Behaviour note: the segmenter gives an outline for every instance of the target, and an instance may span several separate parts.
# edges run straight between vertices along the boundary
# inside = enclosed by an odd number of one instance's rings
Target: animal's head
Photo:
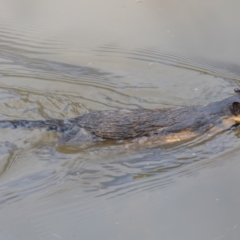
[[[240,123],[240,88],[237,88],[233,90],[235,91],[235,92],[237,96],[238,97],[234,100],[238,100],[233,102],[232,101],[230,108],[231,112],[234,116],[235,121],[239,123]]]

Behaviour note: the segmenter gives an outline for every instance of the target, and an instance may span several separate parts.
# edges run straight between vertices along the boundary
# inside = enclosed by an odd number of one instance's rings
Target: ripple
[[[6,11],[1,11],[0,28],[0,46],[4,51],[11,52],[16,52],[24,54],[31,54],[38,55],[55,53],[62,49],[66,49],[66,45],[63,40],[59,41],[50,39],[46,36],[44,28],[38,24],[33,22],[30,24],[21,25],[17,25],[17,18],[10,13],[9,15]]]
[[[23,199],[32,194],[36,192],[42,191],[47,188],[48,188],[56,184],[57,179],[56,178],[55,171],[53,170],[50,170],[39,173],[31,174],[32,175],[25,176],[22,178],[11,181],[5,184],[0,186],[0,207],[2,207],[7,204],[9,205],[10,204]],[[53,175],[55,175],[55,179],[54,179]]]
[[[106,46],[98,47],[95,51],[97,56],[110,57],[114,57],[127,59],[131,59],[135,61],[143,61],[147,62],[151,65],[157,63],[197,71],[201,73],[208,74],[214,76],[240,81],[240,76],[239,67],[232,64],[220,62],[213,61],[198,57],[189,56],[183,53],[178,53],[178,51],[173,52],[173,51],[162,50],[158,48],[142,48],[131,50],[133,49],[125,49],[121,48],[116,44],[104,45]]]
[[[9,162],[1,176],[2,182],[0,186],[0,206],[2,207],[24,199],[30,197],[34,197],[39,192],[45,196],[57,194],[59,191],[66,193],[75,189],[79,189],[87,193],[86,198],[93,197],[96,199],[106,199],[125,198],[146,191],[151,191],[157,188],[161,188],[173,183],[179,173],[187,175],[187,171],[182,171],[185,165],[207,159],[234,147],[233,143],[236,138],[235,134],[231,133],[224,133],[211,137],[204,135],[191,141],[173,146],[161,146],[150,149],[139,150],[131,153],[127,153],[122,150],[122,145],[96,146],[80,152],[75,152],[71,154],[65,154],[55,151],[54,146],[50,148],[49,144],[41,144],[27,152],[24,150],[16,150],[16,154],[9,156]],[[189,169],[191,174],[195,171],[199,171],[199,168],[195,169],[190,167]],[[26,173],[25,168],[26,164],[29,170],[31,174]],[[40,172],[35,170],[42,168]],[[14,174],[14,180],[10,177]]]

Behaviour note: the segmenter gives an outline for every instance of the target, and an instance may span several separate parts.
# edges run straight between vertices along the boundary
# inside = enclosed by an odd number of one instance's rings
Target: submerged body
[[[184,133],[190,137],[204,133],[212,129],[217,127],[222,130],[227,129],[234,125],[240,123],[240,94],[236,94],[236,95],[220,101],[209,104],[205,106],[193,106],[178,108],[170,108],[154,110],[143,109],[125,110],[116,110],[94,111],[84,115],[73,118],[61,120],[29,121],[25,120],[7,121],[0,121],[0,127],[6,128],[4,127],[19,128],[17,127],[28,128],[43,127],[48,130],[52,130],[62,132],[61,143],[68,143],[72,141],[88,141],[113,140],[122,140],[140,138],[142,137],[167,136]]]

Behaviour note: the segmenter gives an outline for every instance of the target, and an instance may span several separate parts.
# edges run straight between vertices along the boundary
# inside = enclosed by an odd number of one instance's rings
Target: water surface
[[[239,67],[240,60],[239,53],[238,13],[239,3],[232,0],[227,2],[207,1],[124,1],[113,2],[108,0],[90,1],[33,1],[0,0],[0,119],[46,119],[75,117],[93,110],[175,107],[203,104],[223,99],[233,94],[233,89],[239,85],[240,76]],[[120,143],[106,142],[98,144],[56,147],[59,134],[41,129],[24,130],[20,129],[0,129],[0,235],[2,240],[100,239],[160,239],[211,239],[239,239],[239,167],[239,129],[223,132],[217,135],[207,134],[185,142],[132,149],[128,152]]]

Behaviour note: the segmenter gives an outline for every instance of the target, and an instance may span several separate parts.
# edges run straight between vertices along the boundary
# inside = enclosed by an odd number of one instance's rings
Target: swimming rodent
[[[59,120],[60,119],[46,120],[34,120],[36,121],[20,120],[0,121],[0,128],[33,128],[40,127],[49,130],[61,132],[60,143],[65,143],[81,141],[123,140],[141,138],[141,137],[168,136],[184,133],[190,136],[202,134],[216,127],[222,131],[230,128],[240,123],[240,89],[235,89],[235,95],[220,101],[214,102],[204,106],[190,106],[178,108],[166,108],[155,110],[142,109],[126,110],[112,110],[94,111],[74,118]]]

